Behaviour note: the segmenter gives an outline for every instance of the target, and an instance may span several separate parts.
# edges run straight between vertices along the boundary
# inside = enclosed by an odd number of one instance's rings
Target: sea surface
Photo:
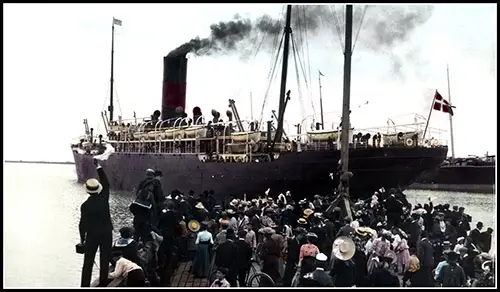
[[[88,196],[81,185],[77,183],[74,165],[27,164],[4,163],[4,190],[3,194],[4,234],[4,287],[79,287],[83,256],[75,253],[75,246],[79,241],[78,225],[80,216],[80,206]],[[456,205],[466,207],[466,213],[472,215],[472,227],[479,221],[483,221],[485,228],[491,226],[496,231],[496,195],[410,190],[405,192],[410,203],[425,203],[430,196],[435,203],[448,203],[452,206]],[[132,218],[128,208],[132,198],[130,194],[114,192],[110,197],[111,214],[115,229],[115,238],[119,228],[131,224]],[[99,273],[95,264],[93,274],[95,279]]]

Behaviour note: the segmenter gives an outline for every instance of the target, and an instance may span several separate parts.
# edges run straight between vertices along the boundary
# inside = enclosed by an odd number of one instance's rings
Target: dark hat
[[[458,208],[458,206],[453,206],[453,210],[457,210]]]
[[[458,260],[458,256],[460,256],[455,252],[451,250],[447,251],[446,251],[444,255],[446,259],[450,261],[454,261]]]
[[[154,176],[162,176],[162,171],[160,170],[155,170]]]
[[[223,267],[219,267],[217,270],[222,273],[222,274],[227,275],[229,271],[228,270],[228,269]]]
[[[119,230],[119,232],[121,237],[124,238],[130,238],[132,237],[134,233],[134,229],[131,227],[124,227]]]
[[[228,228],[226,231],[226,237],[229,238],[234,237],[235,233],[233,229],[232,228]]]

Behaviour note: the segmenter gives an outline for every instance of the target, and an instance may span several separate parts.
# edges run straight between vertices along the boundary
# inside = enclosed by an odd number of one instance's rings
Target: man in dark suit
[[[476,225],[476,228],[470,231],[469,236],[476,247],[479,247],[481,251],[483,250],[481,234],[481,231],[483,227],[483,223],[482,222],[478,222]]]
[[[430,287],[434,286],[433,281],[432,271],[434,264],[434,249],[431,243],[428,238],[428,233],[425,229],[421,234],[421,239],[419,243],[419,253],[418,257],[420,262],[421,272],[426,276],[422,276],[425,281],[422,285],[424,287]]]
[[[241,230],[238,233],[238,241],[235,243],[238,247],[238,277],[239,287],[246,287],[245,283],[246,277],[250,268],[251,260],[253,252],[250,244],[245,241],[247,231]]]
[[[232,287],[236,287],[237,283],[238,259],[239,255],[238,251],[238,247],[234,241],[235,235],[233,229],[227,229],[226,234],[226,241],[221,244],[217,248],[215,258],[215,264],[218,268],[222,267],[228,269],[227,279],[231,286]]]
[[[92,178],[87,180],[85,184],[86,190],[90,196],[81,206],[81,216],[79,225],[80,241],[85,246],[84,263],[82,271],[81,283],[81,287],[89,287],[91,281],[92,269],[98,247],[100,251],[100,276],[99,281],[101,286],[107,285],[108,279],[108,269],[111,258],[112,240],[112,232],[113,228],[109,208],[109,183],[106,174],[100,165],[98,165],[97,160],[93,159],[96,167],[99,179]]]

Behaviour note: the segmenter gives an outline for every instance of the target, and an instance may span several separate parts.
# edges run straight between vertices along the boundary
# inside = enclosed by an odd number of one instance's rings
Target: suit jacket
[[[251,246],[245,240],[239,239],[239,240],[235,242],[238,247],[238,270],[243,271],[245,271],[249,269],[250,263],[253,253]]]
[[[227,240],[218,246],[216,251],[215,260],[215,265],[218,267],[223,267],[228,269],[231,274],[237,271],[238,265],[238,260],[239,256],[238,247],[232,240]]]
[[[81,205],[81,216],[79,225],[79,229],[81,242],[85,241],[86,237],[91,236],[96,236],[105,235],[112,232],[113,228],[109,208],[109,182],[105,173],[101,167],[97,167],[98,179],[102,186],[102,191],[98,194],[90,195],[88,199]]]
[[[419,245],[420,245],[419,255],[418,257],[420,261],[422,267],[432,267],[434,264],[434,250],[431,243],[430,243],[428,239],[425,239],[420,241]]]

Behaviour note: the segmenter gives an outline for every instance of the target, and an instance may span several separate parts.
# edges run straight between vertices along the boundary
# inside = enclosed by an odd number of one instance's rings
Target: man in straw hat
[[[112,232],[113,228],[109,208],[109,183],[105,172],[94,158],[94,164],[96,167],[99,179],[92,178],[87,180],[85,184],[86,191],[90,196],[81,206],[81,216],[79,225],[80,239],[80,244],[85,246],[84,263],[82,271],[81,283],[81,287],[89,287],[91,280],[92,270],[97,249],[99,248],[100,252],[100,276],[99,281],[101,286],[107,285],[108,281],[108,269],[111,258],[112,240]]]

